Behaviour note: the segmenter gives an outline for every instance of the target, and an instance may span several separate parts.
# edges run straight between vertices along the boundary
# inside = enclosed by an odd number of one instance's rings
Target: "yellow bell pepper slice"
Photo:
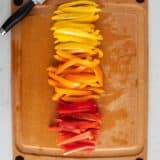
[[[86,5],[85,6],[81,6],[71,7],[64,7],[58,10],[59,12],[60,10],[62,14],[64,12],[67,13],[65,12],[70,13],[87,13],[85,14],[90,13],[97,13],[101,11],[101,9],[94,6]]]
[[[52,28],[50,29],[53,31],[57,29],[62,28],[65,26],[66,27],[76,28],[80,29],[84,31],[93,32],[95,27],[93,24],[90,24],[86,23],[88,24],[82,23],[80,23],[76,22],[76,23],[71,21],[65,20],[67,21],[59,21],[55,22]]]
[[[76,36],[71,35],[61,34],[54,33],[53,36],[54,34],[54,38],[58,39],[55,41],[55,44],[59,43],[70,42],[75,42],[87,44],[92,45],[95,47],[101,44],[100,43],[98,40],[93,40],[89,39]]]
[[[82,14],[76,13],[61,13],[63,14],[59,14],[52,17],[52,20],[59,21],[65,20],[69,20],[73,22],[94,22],[99,19],[99,15],[97,14],[86,14],[82,13],[84,14],[80,13]]]
[[[82,5],[80,6],[85,5],[89,5],[97,7],[99,5],[97,4],[93,1],[87,0],[78,0],[76,1],[65,3],[59,6],[58,9],[61,9],[66,7],[77,6]]]
[[[56,74],[60,74],[61,73],[66,69],[72,66],[77,65],[81,65],[86,66],[92,68],[99,64],[100,62],[100,61],[96,59],[92,61],[82,59],[78,58],[73,58],[75,59],[72,59],[59,66],[57,69]]]
[[[61,34],[75,36],[88,39],[95,40],[102,40],[102,36],[101,35],[87,32],[80,29],[74,28],[65,27],[57,29],[54,31],[54,34]]]
[[[96,95],[92,94],[94,95],[80,96],[82,97],[70,96],[65,96],[61,97],[61,99],[67,102],[80,102],[90,99],[98,99],[101,97],[98,95]]]
[[[73,52],[78,52],[76,53],[80,52],[84,53],[85,52],[92,52],[92,49],[94,49],[94,46],[93,45],[78,43],[72,42],[68,42],[66,43],[62,43],[55,46],[55,50],[67,50]]]

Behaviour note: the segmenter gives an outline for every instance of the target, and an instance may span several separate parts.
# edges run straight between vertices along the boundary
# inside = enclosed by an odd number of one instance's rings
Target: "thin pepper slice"
[[[91,99],[98,99],[101,97],[99,95],[93,94],[91,95],[83,96],[79,97],[73,96],[65,96],[61,97],[61,99],[67,102],[79,102]]]
[[[58,61],[62,62],[66,62],[68,60],[58,55],[54,55],[53,57]]]
[[[75,120],[68,119],[70,120],[66,119],[61,119],[62,121],[57,124],[58,128],[58,131],[65,131],[69,132],[78,133],[84,132],[89,129],[100,129],[100,124],[98,122],[84,121],[80,120],[82,121],[77,120],[73,119]]]
[[[60,21],[61,19],[61,21],[65,20],[69,20],[73,22],[86,22],[86,23],[90,22],[94,22],[99,19],[99,15],[97,14],[88,14],[80,13],[82,14],[76,13],[61,13],[63,14],[59,14],[52,17],[52,20]]]
[[[103,74],[102,70],[98,64],[95,68],[94,66],[94,72],[98,81],[99,81],[100,85],[103,86]]]
[[[66,7],[62,8],[59,10],[57,10],[61,12],[61,13],[65,12],[66,13],[87,13],[85,14],[90,13],[95,13],[93,14],[98,13],[102,10],[101,9],[94,6],[86,5],[85,6],[81,6],[71,7]],[[57,13],[56,11],[55,13]]]
[[[99,60],[95,59],[91,61],[89,60],[77,58],[72,58],[74,59],[69,60],[63,64],[58,67],[56,73],[56,74],[60,74],[61,73],[66,69],[72,66],[77,65],[81,65],[86,66],[92,68],[98,65],[100,62]]]
[[[64,101],[60,100],[59,102],[59,106],[56,111],[60,114],[74,113],[85,112],[93,112],[97,111],[97,103],[93,100],[84,101],[76,103],[68,103]]]
[[[75,36],[83,38],[85,38],[93,40],[102,40],[102,36],[99,34],[95,34],[94,32],[92,33],[87,32],[80,29],[68,27],[64,27],[62,28],[56,29],[54,33],[55,34],[61,34]]]
[[[89,85],[91,83],[96,83],[97,81],[97,77],[95,75],[86,73],[81,73],[77,74],[69,74],[65,76],[67,79],[72,80],[76,82],[84,83]]]
[[[93,92],[84,90],[72,89],[67,89],[55,87],[55,91],[58,93],[59,93],[63,96],[64,95],[68,95],[81,96],[93,94],[91,93]]]
[[[62,138],[60,139],[58,145],[63,145],[71,143],[78,141],[86,140],[89,139],[87,140],[92,140],[93,138],[93,136],[91,132],[89,131],[86,131],[86,132],[70,137],[68,137],[68,134],[65,134],[65,137],[64,135],[60,137]]]
[[[96,112],[98,108],[97,105],[97,103],[93,100],[82,101],[77,103],[68,103],[64,101],[60,100],[59,102],[59,106],[56,110],[57,113],[62,114],[78,113],[81,112]]]
[[[81,86],[81,83],[75,82],[76,81],[71,81],[66,79],[61,76],[55,74],[51,72],[48,72],[49,77],[54,80],[61,84],[61,86],[64,86],[70,88],[77,88]]]
[[[59,6],[58,9],[61,9],[67,7],[75,6],[79,6],[80,4],[80,6],[85,5],[89,5],[97,7],[99,5],[94,2],[89,0],[79,0],[77,1],[76,1],[65,3]]]
[[[76,142],[64,145],[61,147],[63,148],[65,152],[64,155],[66,155],[76,152],[86,150],[94,150],[95,148],[95,144],[89,141],[88,142],[86,141],[78,141]]]
[[[92,50],[93,48],[94,50],[94,46],[92,45],[81,43],[72,42],[68,42],[66,43],[62,43],[55,46],[55,49],[58,50],[71,50],[77,52],[77,53],[80,52],[84,53],[85,52],[91,52]]]
[[[51,29],[53,31],[57,29],[62,28],[65,26],[66,27],[76,28],[81,29],[84,31],[91,32],[93,32],[95,27],[93,24],[85,23],[87,24],[83,23],[80,23],[76,22],[76,23],[71,21],[65,20],[63,21],[59,21],[55,22]]]
[[[104,93],[104,89],[97,87],[86,87],[86,90],[89,90],[94,92],[98,94],[100,94]]]
[[[94,114],[89,112],[82,112],[84,113],[79,112],[81,113],[76,113],[62,114],[59,115],[60,118],[68,118],[69,117],[74,119],[83,120],[91,121],[95,121],[99,123],[101,123],[101,116],[99,112],[95,112]]]
[[[59,33],[54,33],[54,38],[58,39],[55,41],[55,44],[60,43],[65,43],[69,41],[72,42],[76,42],[85,44],[92,45],[96,47],[96,46],[100,45],[100,42],[97,40],[89,39],[85,38],[72,35],[70,35]]]

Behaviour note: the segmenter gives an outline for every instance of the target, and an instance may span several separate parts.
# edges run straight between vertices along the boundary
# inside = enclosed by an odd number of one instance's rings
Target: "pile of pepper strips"
[[[99,30],[95,28],[94,22],[98,20],[101,9],[99,7],[94,1],[88,0],[76,0],[71,2],[65,3],[59,6],[57,10],[54,13],[52,19],[54,23],[52,28],[55,46],[56,54],[53,55],[56,60],[58,61],[58,65],[49,67],[47,70],[49,75],[48,82],[50,85],[54,87],[55,93],[52,97],[53,101],[59,102],[56,110],[57,114],[57,118],[54,123],[50,127],[51,130],[59,132],[59,137],[57,141],[58,145],[65,150],[65,154],[69,154],[78,151],[84,150],[89,151],[94,149],[96,145],[97,141],[97,137],[100,129],[101,123],[101,117],[98,108],[97,104],[94,99],[98,99],[100,96],[100,94],[104,92],[103,87],[103,73],[100,66],[100,60],[103,56],[103,52],[97,47],[100,45],[100,41],[103,39],[101,35]]]

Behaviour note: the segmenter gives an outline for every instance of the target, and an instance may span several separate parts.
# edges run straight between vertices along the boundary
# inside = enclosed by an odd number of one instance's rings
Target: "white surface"
[[[149,20],[150,18],[149,29],[150,27],[149,34],[150,39],[149,42],[149,54],[150,66],[149,70],[150,75],[149,100],[149,141],[148,160],[160,160],[160,103],[160,22],[159,18],[160,12],[160,0],[149,0]],[[0,160],[12,160],[11,135],[11,109],[10,86],[10,58],[11,60],[10,51],[10,34],[8,34],[4,37],[0,37]],[[9,16],[10,12],[10,0],[0,0],[0,24],[4,23],[5,18]]]

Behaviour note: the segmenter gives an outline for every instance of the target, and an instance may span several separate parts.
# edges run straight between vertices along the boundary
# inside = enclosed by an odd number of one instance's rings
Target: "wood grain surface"
[[[19,24],[12,30],[12,85],[13,117],[13,134],[14,158],[19,155],[23,156],[27,160],[60,160],[64,158],[67,160],[78,160],[87,158],[89,160],[95,159],[108,160],[135,160],[139,157],[146,160],[147,136],[147,118],[148,66],[148,47],[147,38],[148,27],[147,20],[148,16],[147,5],[147,0],[143,3],[137,3],[136,0],[96,0],[100,5],[102,9],[101,18],[96,22],[96,26],[100,29],[104,39],[101,46],[104,52],[104,57],[101,64],[105,75],[104,79],[106,92],[98,102],[101,110],[103,122],[98,144],[95,151],[87,153],[83,152],[76,153],[63,158],[63,153],[56,145],[56,140],[57,134],[49,131],[48,126],[51,122],[54,116],[54,108],[57,106],[51,100],[53,91],[47,83],[47,75],[46,68],[53,63],[54,45],[52,35],[50,28],[52,25],[51,17],[56,7],[60,4],[69,0],[49,0],[44,5],[35,7],[31,13]],[[13,11],[17,8],[12,4]]]

